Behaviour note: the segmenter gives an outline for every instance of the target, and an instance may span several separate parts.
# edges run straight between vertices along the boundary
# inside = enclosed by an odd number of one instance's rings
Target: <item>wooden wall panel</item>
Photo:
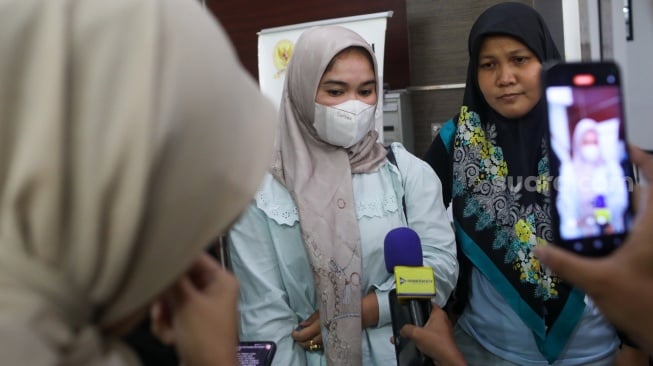
[[[239,1],[215,0],[206,0],[207,7],[220,21],[230,37],[236,48],[243,64],[254,77],[258,78],[257,52],[258,32],[262,29],[319,20],[387,11],[394,11],[394,16],[388,19],[388,24],[386,35],[384,82],[389,83],[392,89],[404,88],[408,86],[410,81],[406,13],[406,0],[296,0],[279,0],[275,1],[259,0],[243,0]]]

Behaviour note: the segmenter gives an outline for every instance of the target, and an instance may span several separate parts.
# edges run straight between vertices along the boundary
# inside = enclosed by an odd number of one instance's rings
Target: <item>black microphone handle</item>
[[[430,300],[424,300],[412,299],[408,301],[409,303],[409,308],[411,320],[414,325],[418,327],[423,327],[426,323],[430,314],[432,309]],[[418,356],[421,365],[432,365],[434,364],[432,360],[424,354],[418,351]]]
[[[425,300],[411,299],[409,302],[409,307],[411,319],[411,323],[419,327],[423,327],[426,323],[430,315],[431,309],[431,304],[429,300]]]

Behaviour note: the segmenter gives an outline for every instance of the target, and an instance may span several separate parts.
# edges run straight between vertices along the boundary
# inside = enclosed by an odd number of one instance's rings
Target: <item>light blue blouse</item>
[[[491,284],[477,269],[472,269],[470,298],[469,303],[458,321],[459,326],[478,341],[485,348],[495,355],[519,365],[545,366],[549,364],[539,351],[532,332],[523,322]],[[602,315],[590,299],[586,298],[586,306],[583,314],[560,357],[553,365],[558,366],[603,365],[612,365],[614,356],[620,342],[615,330],[611,325]]]
[[[230,257],[234,273],[240,281],[240,337],[242,341],[274,341],[278,345],[273,364],[278,366],[325,365],[326,361],[322,353],[305,352],[291,337],[291,331],[318,309],[311,268],[301,238],[297,209],[288,191],[270,175],[266,175],[254,201],[228,234]],[[409,226],[420,235],[425,265],[433,267],[436,280],[437,293],[434,302],[443,307],[456,283],[458,274],[454,233],[443,204],[440,181],[430,166],[405,150],[401,144],[392,144],[398,167],[388,162],[382,164],[377,172],[352,175],[352,181],[361,238],[363,275],[361,281],[362,296],[372,291],[376,293],[379,305],[379,321],[376,327],[363,330],[362,343],[363,365],[394,365],[396,361],[394,347],[389,340],[392,334],[388,293],[394,286],[394,276],[386,271],[384,257],[384,239],[387,232],[396,227]],[[401,202],[404,194],[408,221],[404,216]]]

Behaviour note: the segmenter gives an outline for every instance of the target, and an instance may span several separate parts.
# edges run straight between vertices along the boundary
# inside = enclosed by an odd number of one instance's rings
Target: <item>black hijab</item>
[[[549,175],[545,140],[547,130],[544,100],[540,100],[526,115],[513,119],[502,117],[490,107],[479,88],[477,71],[479,52],[485,37],[493,35],[508,35],[521,42],[535,54],[541,63],[559,59],[560,55],[541,16],[531,7],[518,3],[502,3],[489,8],[481,14],[471,29],[468,42],[470,60],[463,103],[453,136],[452,158],[452,199],[457,238],[464,260],[472,263],[497,290],[533,333],[541,353],[550,363],[557,359],[581,316],[584,308],[583,294],[564,283],[540,265],[531,251],[536,245],[552,241],[549,191],[545,182]],[[537,181],[537,189],[527,189],[526,178]],[[522,185],[516,184],[521,179]]]
[[[494,112],[485,100],[479,87],[477,71],[479,52],[485,37],[492,35],[507,35],[516,39],[528,47],[537,57],[541,63],[561,58],[556,46],[542,17],[532,8],[524,4],[507,2],[499,4],[489,8],[481,14],[471,28],[468,40],[469,61],[467,76],[467,85],[464,96],[463,104],[476,111],[483,122],[491,121],[496,124],[498,135],[498,145],[502,147],[511,175],[516,176],[529,176],[535,173],[532,169],[535,161],[540,158],[539,153],[532,145],[540,145],[547,128],[545,121],[545,105],[542,99],[528,114],[516,119],[508,119]]]

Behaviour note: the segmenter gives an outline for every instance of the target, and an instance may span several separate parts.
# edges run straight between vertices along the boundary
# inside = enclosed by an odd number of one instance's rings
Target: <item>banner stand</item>
[[[350,29],[356,32],[370,44],[375,53],[378,67],[378,103],[375,116],[376,120],[375,125],[381,140],[383,135],[383,126],[382,122],[383,110],[383,81],[385,38],[387,19],[393,15],[392,11],[315,21],[264,29],[258,32],[258,60],[259,82],[261,92],[272,101],[278,110],[285,80],[285,71],[292,56],[295,43],[303,31],[314,26],[339,25]]]

